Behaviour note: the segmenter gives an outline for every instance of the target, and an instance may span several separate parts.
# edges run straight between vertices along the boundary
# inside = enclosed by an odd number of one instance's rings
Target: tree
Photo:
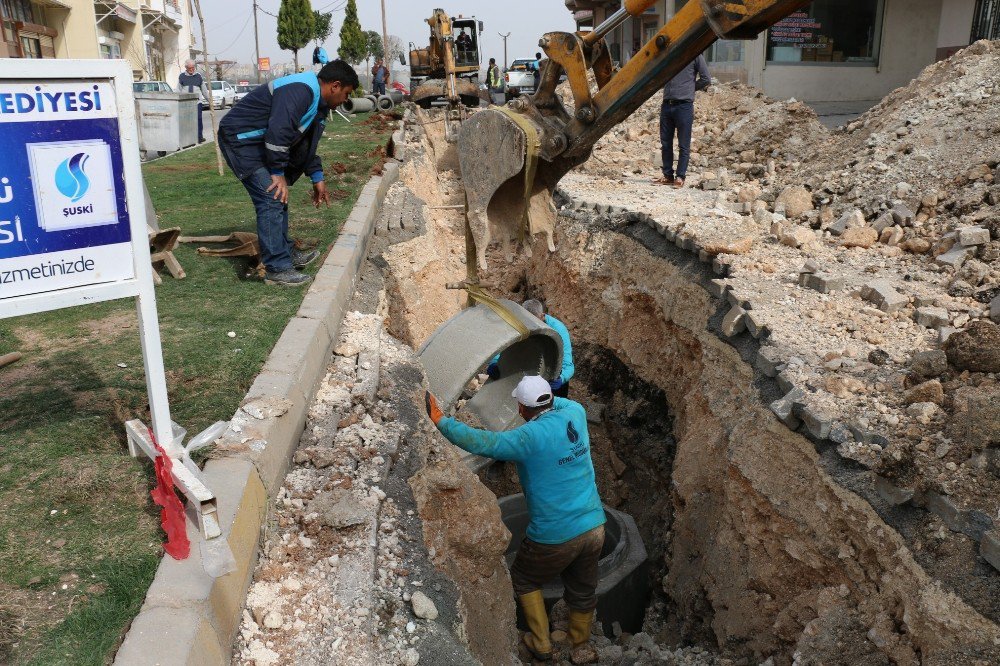
[[[369,60],[373,58],[375,59],[382,58],[384,55],[381,35],[375,31],[369,30],[364,32],[366,39],[366,54],[365,59],[367,65]]]
[[[391,63],[397,61],[400,55],[404,53],[404,47],[401,38],[395,35],[388,35],[387,44],[384,50],[384,56],[387,67],[391,68]]]
[[[332,23],[332,12],[323,13],[318,11],[314,11],[314,27],[313,38],[316,42],[316,46],[322,46],[325,41],[329,38],[332,33],[333,28]]]
[[[297,72],[299,66],[297,53],[299,49],[304,48],[315,35],[315,17],[309,0],[282,0],[278,13],[277,24],[277,38],[279,47],[284,50],[289,50],[293,51],[294,64]]]
[[[356,0],[348,0],[344,20],[339,34],[341,43],[338,53],[340,58],[355,66],[366,59],[368,50],[367,38],[363,32],[358,18]]]

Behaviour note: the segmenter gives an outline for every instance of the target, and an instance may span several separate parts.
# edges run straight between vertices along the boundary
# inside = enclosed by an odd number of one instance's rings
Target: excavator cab
[[[478,108],[482,96],[479,79],[481,58],[480,38],[483,25],[473,17],[458,16],[452,19],[443,9],[435,9],[433,14],[427,21],[430,28],[430,40],[427,48],[416,48],[411,43],[410,58],[412,99],[419,107],[446,106],[454,110],[459,106]]]

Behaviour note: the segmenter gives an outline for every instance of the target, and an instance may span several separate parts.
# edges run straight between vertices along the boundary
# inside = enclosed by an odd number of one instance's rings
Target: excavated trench
[[[633,516],[647,551],[649,602],[642,599],[644,632],[660,647],[698,646],[714,653],[698,663],[757,663],[771,657],[774,664],[987,664],[1000,662],[1000,632],[990,612],[948,590],[916,560],[902,537],[866,501],[829,475],[813,443],[779,423],[764,405],[775,390],[745,362],[750,350],[725,342],[718,333],[720,306],[704,287],[708,275],[672,245],[653,248],[642,227],[625,216],[586,219],[559,217],[554,254],[539,238],[528,257],[509,259],[493,249],[483,283],[493,294],[516,300],[541,297],[573,334],[577,371],[569,395],[587,406],[599,489],[606,505]],[[455,457],[418,472],[411,482],[424,525],[424,538],[460,592],[464,634],[474,655],[485,663],[504,663],[515,619],[508,575],[500,564],[507,550],[499,511],[481,502],[520,492],[512,468],[494,465],[472,478]],[[444,284],[464,277],[463,221],[450,207],[462,201],[453,153],[433,124],[411,127],[402,182],[425,203],[422,234],[388,249],[382,256],[391,333],[416,348],[460,307],[461,297]],[[483,595],[492,595],[488,612],[475,609]],[[478,505],[475,521],[463,520],[462,511]],[[606,664],[621,658],[623,651],[605,650]],[[622,641],[626,657],[638,647]]]

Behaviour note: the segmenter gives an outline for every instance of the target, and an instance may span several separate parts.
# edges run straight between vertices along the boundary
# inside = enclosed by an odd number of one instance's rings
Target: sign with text
[[[271,67],[270,66],[270,61],[269,57],[262,57],[258,59],[258,70],[262,72],[270,71]]]
[[[0,81],[0,300],[75,287],[134,279],[135,275],[120,136],[114,90],[109,82],[51,82],[24,83]]]

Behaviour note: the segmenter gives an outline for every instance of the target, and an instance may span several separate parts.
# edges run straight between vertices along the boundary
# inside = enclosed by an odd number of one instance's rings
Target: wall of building
[[[976,0],[943,0],[937,40],[937,58],[942,59],[948,57],[961,48],[969,44]]]
[[[907,84],[927,65],[935,62],[942,11],[942,0],[887,0],[883,24],[879,67],[863,65],[780,64],[769,63],[762,71],[754,66],[754,61],[761,62],[764,39],[758,39],[748,51],[757,51],[747,59],[750,70],[750,83],[755,84],[755,70],[759,72],[762,86],[769,96],[779,99],[793,98],[813,102],[867,100],[880,99],[893,89]]]

